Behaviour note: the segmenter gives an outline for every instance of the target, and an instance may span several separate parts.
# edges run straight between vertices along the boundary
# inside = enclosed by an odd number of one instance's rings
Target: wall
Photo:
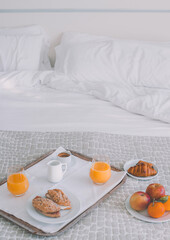
[[[84,8],[91,9],[138,9],[165,10],[170,9],[170,4],[169,0],[28,0],[0,0],[0,8],[3,9],[28,9],[30,8],[45,9],[55,8],[59,9],[63,8],[82,9],[86,9]]]
[[[35,24],[41,25],[45,28],[51,39],[51,57],[54,62],[54,53],[53,48],[58,42],[63,31],[77,31],[108,35],[119,38],[126,38],[147,40],[170,41],[170,32],[169,28],[170,18],[170,1],[168,0],[114,0],[46,0],[0,0],[0,27],[9,26],[17,26]]]

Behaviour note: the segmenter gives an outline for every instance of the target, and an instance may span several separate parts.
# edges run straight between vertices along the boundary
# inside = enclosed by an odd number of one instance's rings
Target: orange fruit
[[[163,203],[161,202],[154,202],[150,203],[147,210],[149,215],[150,216],[154,218],[158,218],[162,216],[165,212],[165,207]]]
[[[165,211],[170,211],[170,195],[166,197],[168,197],[168,200],[165,202],[163,204],[165,208]]]

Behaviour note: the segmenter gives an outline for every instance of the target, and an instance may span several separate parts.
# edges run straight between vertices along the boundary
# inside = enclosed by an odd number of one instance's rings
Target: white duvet
[[[59,74],[54,71],[46,71],[38,72],[24,71],[26,72],[20,71],[22,72],[0,73],[0,86],[1,106],[3,106],[3,99],[7,99],[12,93],[20,93],[15,95],[15,101],[20,101],[27,102],[36,102],[41,99],[41,95],[45,89],[50,89],[53,93],[50,98],[50,92],[45,94],[48,95],[48,103],[50,100],[51,104],[54,100],[53,95],[61,93],[65,94],[74,92],[76,93],[90,95],[95,97],[99,99],[108,101],[114,105],[133,113],[140,114],[152,119],[160,120],[166,122],[170,123],[170,86],[166,85],[164,81],[159,84],[154,84],[147,86],[143,83],[139,82],[139,84],[134,83],[129,81],[117,81],[117,79],[113,79],[112,82],[79,81],[74,79],[71,79],[67,76]]]

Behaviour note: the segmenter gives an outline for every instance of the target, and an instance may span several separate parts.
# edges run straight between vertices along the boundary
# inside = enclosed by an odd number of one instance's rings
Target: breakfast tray
[[[94,204],[81,213],[76,217],[72,220],[66,225],[58,231],[53,233],[47,233],[26,222],[21,219],[18,218],[13,215],[6,212],[0,209],[0,216],[2,216],[7,219],[22,227],[32,233],[35,234],[43,236],[51,236],[58,235],[65,231],[69,228],[73,226],[75,224],[83,217],[88,214],[91,210],[104,200],[107,198],[117,189],[123,184],[125,183],[127,177],[125,175],[121,182],[108,192]],[[52,154],[55,150],[53,150],[42,156],[36,160],[32,162],[24,167],[25,170],[40,162],[41,161]],[[83,160],[88,161],[92,161],[92,158],[88,157],[74,151],[70,150],[69,150],[73,156],[75,156]],[[114,167],[114,166],[110,166],[113,171],[120,172],[121,170]],[[4,179],[4,180],[0,182],[0,186],[1,186],[7,182],[7,179]]]

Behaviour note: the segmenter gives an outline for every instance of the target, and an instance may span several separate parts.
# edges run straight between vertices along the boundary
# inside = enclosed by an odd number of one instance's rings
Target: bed
[[[159,69],[160,77],[154,83],[152,76],[144,82],[142,76],[140,82],[134,82],[134,74],[130,75],[127,82],[118,84],[120,75],[115,76],[116,81],[111,85],[108,79],[114,77],[101,72],[93,71],[94,65],[85,66],[89,71],[83,69],[86,58],[82,59],[82,65],[75,65],[81,63],[77,53],[82,50],[77,43],[78,39],[88,42],[87,49],[90,41],[101,42],[112,41],[110,37],[68,32],[62,38],[63,45],[56,48],[56,56],[62,56],[61,60],[55,63],[51,70],[47,65],[36,70],[36,63],[29,69],[23,70],[23,64],[19,65],[18,69],[0,72],[0,154],[1,170],[0,174],[1,180],[6,175],[7,169],[12,162],[24,164],[31,162],[45,153],[60,146],[92,157],[96,153],[108,152],[112,164],[116,167],[122,169],[125,163],[132,159],[145,159],[154,163],[159,169],[159,175],[152,181],[140,181],[129,177],[124,185],[74,226],[59,236],[51,239],[159,239],[169,239],[170,233],[170,222],[156,224],[143,222],[132,217],[125,208],[125,199],[134,192],[139,190],[145,190],[149,183],[158,182],[166,186],[166,191],[170,193],[169,183],[170,179],[170,169],[169,165],[170,151],[170,142],[169,99],[168,70],[163,82],[161,77],[169,61],[168,57],[165,65]],[[0,229],[1,239],[37,239],[38,237],[0,217]],[[125,41],[125,45],[117,46],[116,49],[123,46],[127,50],[130,46],[134,46],[141,50],[139,46],[152,48],[152,52],[144,52],[150,57],[152,53],[156,54],[161,51],[169,56],[169,39],[165,38],[162,43]],[[72,52],[73,46],[66,58],[70,57],[71,64],[78,59],[74,66],[65,68],[65,45],[74,44],[79,47]],[[117,87],[115,97],[111,94],[113,85]],[[151,108],[149,104],[148,96],[153,95]],[[106,64],[103,58],[95,64]],[[37,45],[39,47],[41,39],[36,37]],[[123,79],[127,72],[121,72]],[[157,63],[154,56],[153,67]],[[123,67],[129,66],[125,60]],[[144,57],[143,65],[148,63]],[[123,41],[120,39],[115,39],[118,43]],[[69,38],[73,43],[66,43]],[[83,47],[83,54],[88,51]],[[143,96],[138,101],[137,95]],[[108,51],[106,51],[106,59],[108,59]],[[129,93],[125,94],[128,87]],[[122,96],[126,96],[122,102]],[[40,49],[36,48],[37,54]],[[31,37],[28,41],[32,41]],[[28,62],[24,63],[28,66]],[[126,104],[128,102],[134,104]],[[94,53],[91,62],[93,61]]]
[[[108,101],[104,101],[93,96],[79,92],[72,92],[70,89],[66,90],[68,84],[58,87],[61,89],[53,89],[44,85],[32,87],[20,87],[12,86],[11,79],[22,79],[33,78],[38,73],[23,72],[14,72],[10,78],[8,73],[2,74],[1,80],[8,79],[2,84],[6,86],[1,88],[0,100],[1,112],[1,116],[0,120],[1,130],[8,131],[38,131],[42,132],[73,131],[79,131],[102,132],[117,134],[152,136],[169,136],[169,124],[155,119],[156,120],[138,114],[134,114],[114,105]],[[51,75],[53,78],[55,74],[53,71],[44,72],[38,72],[39,76],[36,78],[35,82],[45,74]]]

